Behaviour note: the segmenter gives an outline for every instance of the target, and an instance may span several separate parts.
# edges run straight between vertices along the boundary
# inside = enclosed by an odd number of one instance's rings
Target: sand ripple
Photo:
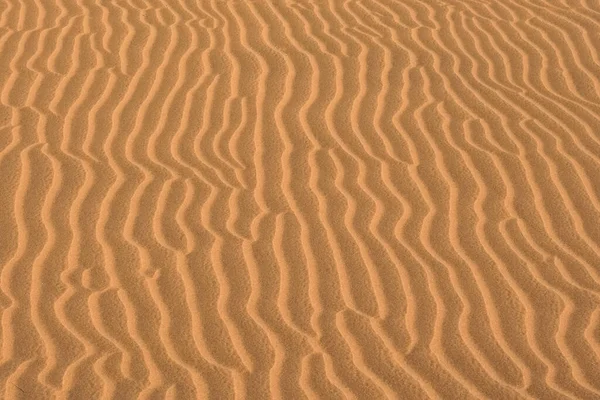
[[[269,399],[600,399],[600,2],[592,0],[202,0],[11,0],[0,2],[0,398],[18,399]]]

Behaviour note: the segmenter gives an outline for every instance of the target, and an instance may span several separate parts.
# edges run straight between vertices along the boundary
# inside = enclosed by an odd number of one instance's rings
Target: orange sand
[[[600,399],[600,4],[599,0],[8,0],[0,3],[0,398],[7,399],[450,399]]]

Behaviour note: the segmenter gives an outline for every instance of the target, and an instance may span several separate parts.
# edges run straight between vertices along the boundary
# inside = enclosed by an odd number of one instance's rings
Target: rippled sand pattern
[[[600,399],[600,1],[589,0],[3,0],[0,7],[0,398],[7,399],[498,399]]]

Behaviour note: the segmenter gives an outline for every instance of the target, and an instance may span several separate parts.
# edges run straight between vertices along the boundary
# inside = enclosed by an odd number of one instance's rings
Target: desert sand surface
[[[409,399],[600,399],[600,1],[591,0],[3,0],[0,9],[0,399]]]

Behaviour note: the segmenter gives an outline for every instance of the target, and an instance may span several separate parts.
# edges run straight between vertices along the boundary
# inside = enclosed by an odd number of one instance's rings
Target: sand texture
[[[600,399],[600,0],[1,0],[0,17],[0,399],[216,399],[359,399],[501,399]]]

